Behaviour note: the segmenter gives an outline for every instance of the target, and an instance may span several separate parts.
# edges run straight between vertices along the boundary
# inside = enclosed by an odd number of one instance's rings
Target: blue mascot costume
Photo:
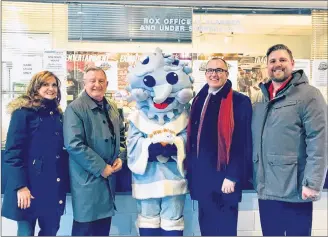
[[[127,143],[128,155],[128,166],[132,173],[132,195],[137,201],[137,208],[138,212],[137,225],[139,229],[139,234],[143,236],[182,236],[184,227],[183,212],[186,194],[188,191],[183,162],[185,158],[186,130],[188,122],[188,103],[193,97],[192,85],[193,81],[190,75],[192,69],[169,56],[164,56],[158,47],[154,53],[143,55],[141,60],[136,63],[135,67],[130,67],[128,76],[131,98],[137,102],[137,109],[128,116],[129,126]]]

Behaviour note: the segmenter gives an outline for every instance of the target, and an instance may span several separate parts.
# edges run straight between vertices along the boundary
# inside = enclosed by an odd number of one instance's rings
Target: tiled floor
[[[135,221],[137,216],[136,211],[136,201],[129,195],[117,195],[117,204],[118,212],[114,218],[113,218],[111,230],[111,235],[120,236],[133,236],[137,235],[135,225]],[[243,200],[240,204],[239,208],[238,235],[245,236],[261,236],[261,229],[256,194],[254,193],[243,193]],[[327,225],[327,209],[328,193],[326,190],[323,194],[322,199],[314,204],[313,221],[313,230],[312,235],[319,236],[328,236]],[[191,201],[188,195],[185,206],[185,230],[184,235],[192,236],[193,235],[198,236],[200,235],[198,223],[198,211],[197,202]],[[57,235],[64,236],[70,235],[71,231],[73,216],[72,218],[71,198],[67,196],[67,202],[66,213],[61,220],[61,227]],[[17,226],[15,222],[2,217],[2,235],[7,236],[16,236]],[[38,226],[36,229],[36,235],[38,231]]]

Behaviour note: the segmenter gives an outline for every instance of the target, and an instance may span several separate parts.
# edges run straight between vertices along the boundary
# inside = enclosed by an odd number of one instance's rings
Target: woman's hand
[[[18,207],[22,209],[24,209],[29,208],[31,203],[31,199],[35,199],[34,198],[30,192],[30,190],[26,187],[24,187],[20,189],[17,191],[17,193]]]

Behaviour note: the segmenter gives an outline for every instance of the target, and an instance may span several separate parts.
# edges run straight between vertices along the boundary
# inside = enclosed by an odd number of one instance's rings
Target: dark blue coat
[[[204,86],[197,96],[197,100],[194,99],[191,111],[190,119],[191,125],[190,144],[189,143],[190,150],[187,155],[187,176],[190,192],[192,199],[198,200],[206,198],[214,192],[220,194],[223,200],[232,203],[238,203],[241,199],[241,195],[242,187],[249,182],[252,171],[251,167],[252,145],[251,127],[252,109],[250,99],[246,96],[240,93],[233,91],[234,128],[230,153],[230,163],[217,172],[218,142],[218,126],[217,124],[221,98],[226,97],[231,87],[231,83],[229,79],[222,89],[216,94],[211,97],[204,117],[203,126],[200,137],[199,152],[198,159],[196,154],[198,126],[203,105],[208,94],[208,85]],[[223,194],[221,191],[222,183],[225,178],[236,181],[235,192],[230,194]]]
[[[18,108],[13,112],[8,130],[4,160],[5,166],[5,187],[2,210],[2,216],[15,220],[24,220],[41,216],[47,214],[55,214],[62,215],[65,207],[66,194],[69,186],[68,181],[68,155],[64,149],[62,116],[57,107],[54,101],[47,101],[46,107],[30,108],[26,107]],[[17,190],[26,186],[29,188],[35,199],[32,199],[30,208],[23,210],[17,207]]]

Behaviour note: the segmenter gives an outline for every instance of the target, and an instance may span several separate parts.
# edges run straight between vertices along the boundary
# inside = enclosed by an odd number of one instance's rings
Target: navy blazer
[[[191,126],[190,143],[189,145],[190,149],[187,155],[187,175],[190,192],[192,199],[199,200],[208,196],[215,192],[221,195],[222,199],[229,202],[236,203],[241,201],[241,194],[242,188],[248,185],[252,172],[252,141],[251,128],[252,108],[250,99],[246,96],[233,90],[234,128],[230,153],[230,163],[217,172],[218,142],[218,127],[217,123],[220,104],[222,97],[226,97],[231,87],[231,83],[229,79],[222,89],[216,94],[211,96],[205,115],[203,123],[203,127],[200,136],[199,155],[197,158],[197,138],[200,115],[206,98],[208,94],[208,85],[205,85],[199,93],[196,101],[195,99],[192,106],[190,118]],[[230,194],[223,194],[221,190],[222,184],[225,178],[236,181],[235,192]]]

